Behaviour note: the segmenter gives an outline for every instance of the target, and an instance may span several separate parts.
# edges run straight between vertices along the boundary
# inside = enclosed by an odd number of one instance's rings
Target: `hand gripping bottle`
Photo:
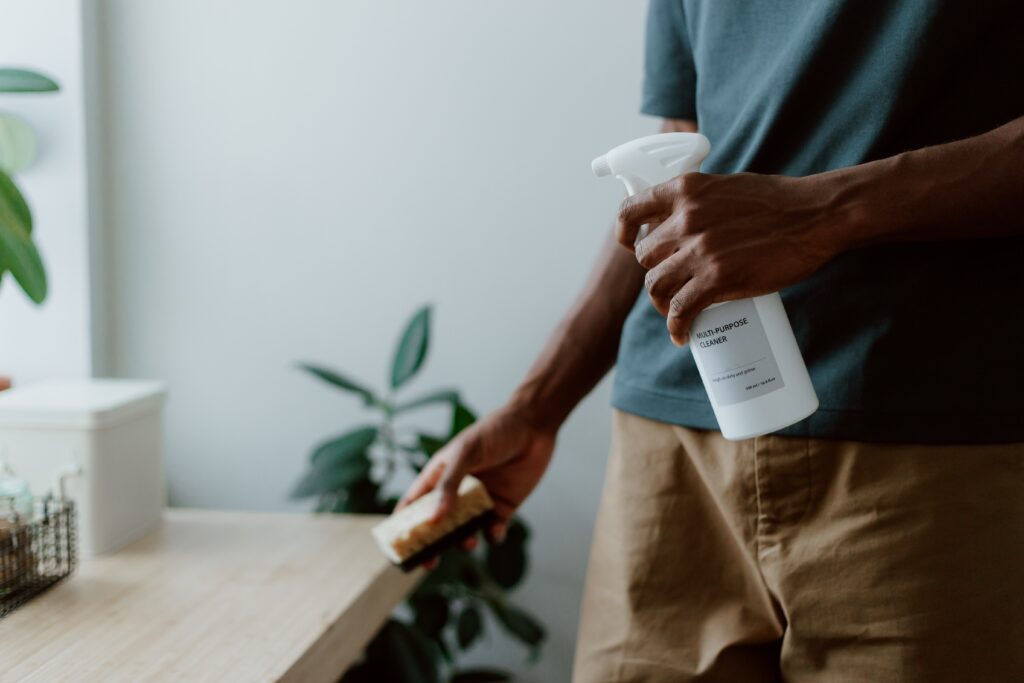
[[[819,403],[779,294],[773,293],[757,297],[715,304],[700,313],[693,324],[689,345],[723,436],[731,440],[740,440],[768,434],[800,421],[817,410]],[[592,169],[597,176],[614,175],[624,182],[630,195],[689,172],[697,171],[710,150],[708,139],[697,133],[666,133],[638,139],[615,148],[593,162]]]

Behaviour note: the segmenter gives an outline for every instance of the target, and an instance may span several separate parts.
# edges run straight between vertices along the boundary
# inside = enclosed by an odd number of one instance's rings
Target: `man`
[[[473,472],[486,483],[506,520],[536,485],[549,463],[557,431],[571,410],[616,363],[614,443],[588,570],[574,677],[578,681],[730,681],[952,682],[1024,680],[1024,83],[1023,23],[1014,2],[798,0],[651,0],[643,112],[664,118],[664,131],[702,131],[713,145],[703,173],[685,175],[625,201],[614,237],[598,260],[588,285],[510,400],[439,452],[407,493],[407,500],[440,486],[440,516],[450,506],[460,477]],[[711,304],[780,290],[822,405],[814,416],[776,434],[737,443],[722,439],[688,349],[681,349],[696,314]],[[642,224],[658,226],[633,245]]]

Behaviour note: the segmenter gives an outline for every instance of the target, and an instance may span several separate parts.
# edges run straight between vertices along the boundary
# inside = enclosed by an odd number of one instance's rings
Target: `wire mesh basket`
[[[70,575],[77,564],[75,507],[71,501],[50,497],[33,501],[31,514],[19,513],[11,506],[0,500],[0,619],[27,601]]]

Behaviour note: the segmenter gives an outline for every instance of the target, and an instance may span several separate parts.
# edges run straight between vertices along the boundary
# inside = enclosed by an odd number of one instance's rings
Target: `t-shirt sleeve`
[[[666,118],[696,120],[696,74],[691,47],[689,40],[682,0],[650,0],[647,19],[643,96],[641,110],[644,114]]]

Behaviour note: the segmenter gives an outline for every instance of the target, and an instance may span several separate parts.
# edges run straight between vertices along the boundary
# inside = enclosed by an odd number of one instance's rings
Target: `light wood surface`
[[[0,620],[0,682],[134,682],[153,681],[239,683],[270,681],[334,682],[356,658],[386,617],[423,576],[418,572],[406,575],[391,566],[375,546],[368,529],[381,518],[374,516],[321,516],[170,510],[162,529],[115,554],[85,562],[75,576]]]

